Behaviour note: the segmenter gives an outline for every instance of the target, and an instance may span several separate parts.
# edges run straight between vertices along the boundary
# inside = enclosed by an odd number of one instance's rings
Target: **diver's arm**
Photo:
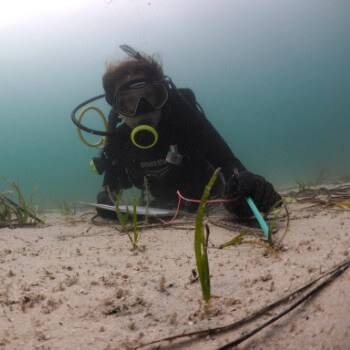
[[[132,185],[125,168],[119,159],[119,150],[120,146],[115,143],[113,138],[110,138],[108,142],[104,147],[99,157],[94,159],[95,167],[98,163],[99,166],[96,167],[100,175],[104,174],[103,189],[108,190],[117,194],[123,190],[132,187]]]
[[[226,208],[238,216],[243,217],[254,215],[246,201],[246,197],[251,197],[262,212],[267,212],[273,205],[281,206],[281,197],[274,189],[273,185],[260,176],[247,171],[243,164],[235,157],[233,153],[224,140],[207,119],[203,116],[196,114],[191,119],[188,125],[192,130],[192,136],[199,150],[203,155],[215,168],[221,167],[223,175],[226,181],[226,186],[225,193],[227,198],[239,198],[238,200],[225,204]]]
[[[229,147],[210,123],[211,122],[207,121],[202,123],[200,132],[199,142],[199,146],[202,150],[207,155],[208,159],[216,168],[220,166],[222,170],[226,183],[225,193],[227,198],[239,198],[233,202],[225,203],[226,209],[240,217],[248,217],[254,214],[247,203],[246,198],[250,197],[255,203],[260,211],[266,213],[272,206],[282,206],[281,196],[275,190],[272,184],[263,177],[247,171],[240,161],[235,157]],[[202,140],[208,140],[208,142],[202,142]]]
[[[240,171],[246,170],[246,169],[239,159],[235,157],[232,151],[222,137],[213,126],[207,118],[199,114],[192,114],[188,119],[187,129],[196,147],[205,158],[216,168],[221,167],[223,175],[227,182],[233,174],[235,167]]]
[[[117,172],[113,169],[107,169],[104,174],[103,187],[104,190],[112,192],[116,194],[119,194],[123,189],[123,187],[119,177],[118,176]]]

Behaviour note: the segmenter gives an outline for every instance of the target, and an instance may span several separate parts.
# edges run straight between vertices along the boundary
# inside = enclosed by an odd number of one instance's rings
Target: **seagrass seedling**
[[[37,189],[36,188],[31,192],[28,203],[26,200],[22,192],[18,183],[2,178],[10,187],[12,190],[0,193],[0,224],[3,226],[10,226],[14,224],[24,225],[25,224],[30,224],[43,223],[43,221],[37,217],[38,207],[33,204],[33,197]],[[18,198],[17,203],[9,198],[8,199],[7,193],[16,193]]]
[[[207,253],[209,234],[209,228],[206,224],[204,232],[203,223],[203,219],[205,211],[206,203],[209,196],[211,190],[216,180],[217,176],[221,169],[217,168],[206,186],[202,195],[201,201],[197,212],[195,228],[194,244],[196,261],[199,279],[201,284],[202,294],[204,301],[208,303],[211,297],[210,280],[210,274],[208,257]]]
[[[133,217],[132,224],[130,224],[130,214],[127,205],[126,209],[126,213],[122,213],[119,207],[121,203],[122,197],[122,191],[118,194],[113,193],[113,194],[109,193],[110,196],[114,203],[118,221],[121,226],[121,231],[127,235],[132,245],[132,250],[136,249],[140,250],[137,244],[139,240],[138,225],[137,211],[136,204],[136,199],[133,200]],[[133,235],[132,237],[129,231],[133,228]]]
[[[71,215],[75,214],[75,209],[72,209],[72,208],[68,201],[64,200],[63,199],[60,203],[60,210],[62,215],[65,216]]]

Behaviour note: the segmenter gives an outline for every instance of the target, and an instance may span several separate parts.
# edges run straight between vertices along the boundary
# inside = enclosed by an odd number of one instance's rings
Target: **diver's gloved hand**
[[[252,174],[248,171],[243,171],[232,177],[226,187],[226,198],[233,198],[242,197],[235,201],[224,204],[228,210],[240,217],[248,217],[254,215],[248,204],[247,205],[246,197],[251,197],[259,210],[260,211],[265,213],[279,201],[278,207],[282,205],[281,197],[274,189],[272,185],[261,176]]]

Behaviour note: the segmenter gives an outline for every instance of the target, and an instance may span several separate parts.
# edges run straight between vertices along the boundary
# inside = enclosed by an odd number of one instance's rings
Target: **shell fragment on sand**
[[[335,202],[336,206],[337,205],[348,207],[350,208],[350,200],[345,200],[343,201]]]

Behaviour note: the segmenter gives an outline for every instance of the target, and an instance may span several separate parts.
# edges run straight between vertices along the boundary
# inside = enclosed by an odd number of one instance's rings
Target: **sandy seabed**
[[[91,221],[93,213],[80,212],[72,216],[63,216],[57,213],[45,213],[45,225],[33,228],[0,228],[0,349],[104,349],[133,349],[155,340],[178,334],[222,326],[238,321],[289,294],[338,264],[349,259],[350,245],[350,209],[333,206],[321,206],[293,201],[288,206],[290,216],[289,228],[277,255],[256,244],[241,244],[220,250],[215,248],[237,235],[241,228],[234,223],[223,221],[219,214],[213,214],[208,223],[210,230],[209,254],[212,298],[209,306],[205,307],[202,301],[200,285],[196,277],[193,243],[194,233],[194,217],[177,218],[177,225],[154,225],[140,231],[139,245],[145,251],[132,251],[129,238],[118,231],[115,223],[103,220]],[[272,324],[238,345],[237,349],[332,349],[350,350],[350,269],[345,271],[317,294]],[[288,303],[271,310],[258,319],[228,332],[187,338],[142,347],[142,349],[217,349],[269,319],[287,307]],[[285,233],[287,218],[284,214],[272,239],[277,243]]]

